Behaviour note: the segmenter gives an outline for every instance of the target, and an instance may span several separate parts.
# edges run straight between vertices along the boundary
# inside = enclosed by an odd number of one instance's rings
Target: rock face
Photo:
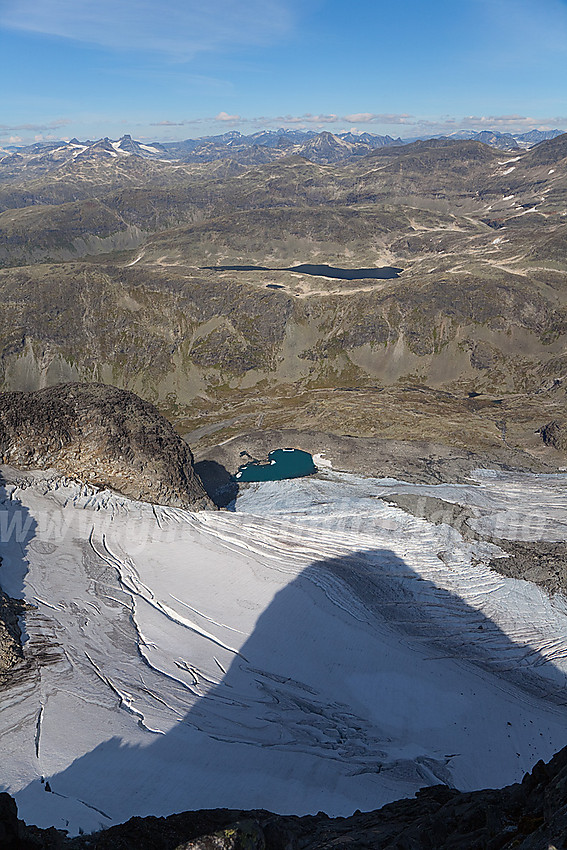
[[[462,535],[465,540],[483,540],[499,547],[508,554],[507,558],[494,558],[489,561],[490,568],[507,577],[529,581],[543,588],[549,593],[567,592],[567,545],[564,541],[552,542],[543,540],[531,541],[515,541],[481,534],[474,530],[469,521],[475,518],[475,509],[423,494],[419,495],[404,493],[387,495],[386,501],[413,515],[434,523],[444,523],[450,525]]]
[[[0,589],[0,687],[4,682],[8,671],[16,664],[23,659],[23,650],[21,640],[21,631],[18,620],[19,616],[25,612],[29,607],[23,600],[17,600],[10,597]]]
[[[0,845],[11,850],[33,848],[47,850],[140,850],[323,850],[327,848],[379,848],[385,850],[537,850],[567,847],[567,751],[565,747],[547,765],[540,761],[521,783],[500,789],[463,793],[444,786],[428,787],[417,793],[417,799],[398,801],[376,811],[332,819],[323,814],[300,817],[275,815],[265,811],[242,812],[223,809],[180,813],[166,818],[133,818],[126,823],[93,835],[68,839],[59,831],[26,827],[18,818],[13,800],[6,794],[0,794]]]
[[[541,427],[540,431],[544,444],[562,451],[567,450],[567,426],[565,422],[554,420]]]
[[[193,458],[190,450],[171,425],[152,405],[130,392],[101,384],[75,384],[62,385],[33,392],[13,392],[0,394],[0,455],[2,462],[23,469],[41,469],[54,468],[64,474],[100,487],[108,487],[134,499],[182,508],[201,509],[213,507],[193,469]]]

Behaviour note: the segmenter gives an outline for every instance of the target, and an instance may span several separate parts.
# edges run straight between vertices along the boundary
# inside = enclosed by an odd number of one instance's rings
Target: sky
[[[118,137],[128,133],[141,140],[178,140],[237,130],[246,133],[282,127],[335,132],[371,132],[405,138],[451,132],[464,128],[522,132],[534,128],[567,129],[567,0],[306,0],[0,0],[0,145],[51,139]]]

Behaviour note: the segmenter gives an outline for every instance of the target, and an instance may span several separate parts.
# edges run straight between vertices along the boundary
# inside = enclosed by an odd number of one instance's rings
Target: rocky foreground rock
[[[135,499],[175,507],[198,509],[213,507],[193,467],[191,450],[154,406],[130,392],[102,384],[69,383],[33,392],[9,392],[0,394],[0,457],[2,462],[23,469],[55,469],[63,474],[100,487],[107,487]]]
[[[5,850],[137,850],[310,850],[364,848],[375,850],[534,850],[557,850],[567,847],[567,748],[563,748],[547,765],[540,761],[521,783],[500,789],[463,793],[444,786],[427,787],[418,792],[415,799],[398,801],[373,812],[357,813],[347,818],[329,818],[323,813],[313,816],[282,816],[263,811],[212,810],[180,813],[166,818],[134,818],[126,823],[92,835],[68,839],[63,832],[26,827],[17,817],[16,804],[8,794],[0,794],[0,846]]]

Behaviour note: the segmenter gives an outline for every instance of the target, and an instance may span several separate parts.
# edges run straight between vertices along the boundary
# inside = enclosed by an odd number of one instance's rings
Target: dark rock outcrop
[[[567,544],[562,541],[517,541],[498,538],[475,531],[470,522],[477,514],[474,508],[443,500],[423,493],[419,494],[402,493],[388,495],[385,499],[389,504],[393,504],[411,514],[436,524],[443,523],[449,525],[459,532],[466,541],[483,540],[499,547],[508,554],[507,558],[499,557],[489,560],[490,568],[507,577],[530,581],[552,594],[560,592],[567,593]]]
[[[540,761],[521,783],[499,789],[463,793],[444,786],[427,787],[418,792],[415,799],[398,801],[373,812],[355,814],[346,818],[330,818],[322,813],[312,816],[282,816],[259,810],[247,812],[222,809],[181,813],[164,818],[133,818],[126,823],[92,835],[68,839],[62,832],[28,827],[16,819],[15,806],[8,795],[0,795],[0,837],[6,836],[4,847],[14,850],[112,850],[225,850],[313,850],[359,848],[382,850],[532,850],[557,850],[567,847],[567,748],[563,748],[547,765]]]
[[[17,808],[14,800],[8,793],[0,793],[0,846],[5,850],[16,850],[20,846],[19,841],[19,837],[22,831],[21,825],[17,817]]]
[[[19,621],[19,616],[31,607],[24,601],[11,598],[0,589],[0,687],[4,682],[8,671],[24,658]],[[0,841],[0,847],[4,846]]]
[[[9,392],[0,395],[0,457],[2,462],[23,469],[41,469],[54,468],[63,474],[100,487],[108,487],[131,498],[176,507],[200,509],[213,507],[193,467],[193,458],[189,448],[155,407],[132,393],[107,385],[70,383],[32,392]]]
[[[563,451],[567,451],[567,425],[563,421],[553,420],[542,427],[539,432],[545,445],[550,446],[558,450]]]
[[[544,541],[524,542],[491,539],[511,556],[507,558],[499,558],[491,560],[489,564],[491,568],[508,577],[522,579],[533,582],[553,594],[558,592],[567,593],[567,544],[563,542],[550,542]]]

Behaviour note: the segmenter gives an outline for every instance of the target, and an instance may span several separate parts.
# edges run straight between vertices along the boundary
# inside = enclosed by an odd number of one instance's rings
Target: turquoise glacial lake
[[[282,448],[269,452],[267,464],[254,460],[239,467],[235,477],[240,482],[275,481],[306,476],[315,473],[317,470],[311,454],[302,450],[290,448]]]

